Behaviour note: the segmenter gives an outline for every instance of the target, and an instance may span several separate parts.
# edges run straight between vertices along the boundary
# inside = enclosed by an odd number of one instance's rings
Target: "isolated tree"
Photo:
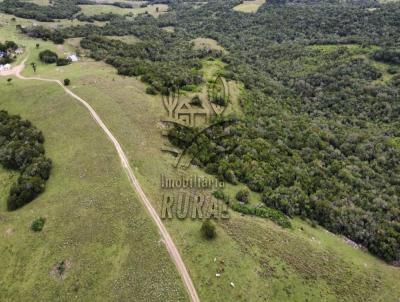
[[[70,79],[66,78],[65,80],[64,78],[64,84],[65,86],[69,86],[70,84]]]
[[[39,59],[43,62],[47,64],[49,64],[56,63],[58,59],[58,55],[54,52],[49,50],[45,50],[39,53]]]
[[[44,226],[45,222],[45,218],[40,217],[40,218],[34,220],[31,225],[31,230],[35,232],[41,232]]]
[[[32,67],[34,72],[36,73],[36,63],[32,62],[31,65]]]
[[[10,85],[12,81],[12,78],[8,78],[7,81],[8,84]]]
[[[214,223],[210,220],[208,219],[204,221],[201,227],[201,232],[203,236],[207,239],[213,239],[216,235],[216,229]]]
[[[40,46],[40,44],[38,42],[36,45],[37,50]]]

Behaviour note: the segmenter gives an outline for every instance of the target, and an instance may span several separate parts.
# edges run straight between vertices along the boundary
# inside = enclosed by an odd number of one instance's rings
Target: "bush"
[[[230,199],[228,195],[226,195],[223,191],[219,190],[217,190],[212,193],[212,194],[215,198],[223,201],[227,204],[231,203],[230,202]]]
[[[201,228],[201,232],[203,236],[207,239],[213,239],[216,235],[216,230],[215,225],[210,221],[212,220],[205,220],[202,225]]]
[[[154,88],[156,87],[150,86],[146,88],[146,93],[150,95],[155,95],[157,94],[157,90]]]
[[[190,84],[186,85],[185,85],[180,88],[183,90],[189,92],[196,91],[198,89],[196,85]]]
[[[397,66],[390,66],[387,70],[388,73],[391,74],[395,74],[399,72],[400,68]]]
[[[255,207],[248,205],[242,205],[238,203],[236,203],[232,205],[232,209],[237,212],[248,215],[252,215],[263,218],[269,219],[273,221],[277,224],[284,228],[291,228],[292,226],[290,221],[287,216],[286,216],[281,212],[277,210],[269,208],[264,206],[260,207]]]
[[[66,78],[68,79],[64,79],[64,84],[65,86],[69,86],[70,84],[70,79]]]
[[[241,190],[237,192],[236,197],[237,200],[244,203],[248,203],[249,201],[250,192],[246,189],[242,190]]]
[[[58,55],[55,53],[49,50],[45,50],[39,53],[39,59],[43,62],[47,64],[49,64],[56,63],[58,59]]]
[[[202,102],[200,98],[199,99],[199,95],[198,97],[197,95],[193,97],[190,102],[191,105],[197,106],[201,107],[202,106]]]
[[[64,58],[58,58],[56,64],[58,66],[64,66],[69,64],[72,62],[68,59]]]
[[[35,220],[34,220],[31,225],[31,230],[35,232],[41,232],[43,228],[45,223],[45,219],[43,218],[39,218]]]

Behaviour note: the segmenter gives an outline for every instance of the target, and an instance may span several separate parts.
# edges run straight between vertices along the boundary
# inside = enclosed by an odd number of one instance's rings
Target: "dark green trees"
[[[58,59],[58,55],[55,53],[49,50],[45,50],[39,53],[39,59],[43,62],[49,64],[56,63]]]
[[[45,190],[45,181],[49,178],[52,165],[50,160],[44,156],[44,148],[43,146],[44,138],[41,132],[36,129],[29,121],[23,120],[18,116],[11,116],[5,111],[0,111],[0,163],[6,168],[20,171],[21,173],[16,183],[12,185],[7,202],[7,208],[11,211],[18,209],[31,201],[37,196]]]

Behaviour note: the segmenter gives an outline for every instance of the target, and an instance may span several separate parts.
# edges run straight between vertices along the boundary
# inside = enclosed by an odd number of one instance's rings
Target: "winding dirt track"
[[[61,81],[52,79],[48,79],[37,77],[25,77],[20,74],[24,68],[27,57],[21,63],[21,64],[7,71],[0,73],[0,76],[9,76],[13,75],[22,80],[35,80],[55,83],[62,87],[65,92],[85,106],[93,118],[106,134],[113,144],[120,158],[123,167],[126,171],[131,184],[157,226],[168,251],[183,281],[191,301],[194,302],[200,302],[198,295],[187,269],[181,257],[179,252],[167,230],[161,220],[158,214],[145,194],[142,188],[134,174],[127,158],[120,144],[95,111],[87,102],[75,94],[61,83]]]

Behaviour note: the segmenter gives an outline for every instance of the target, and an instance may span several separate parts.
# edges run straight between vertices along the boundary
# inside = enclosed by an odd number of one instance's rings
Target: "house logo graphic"
[[[228,106],[229,100],[229,87],[226,81],[223,77],[218,77],[210,86],[207,92],[206,102],[202,102],[199,97],[200,103],[193,104],[193,100],[182,99],[178,90],[177,92],[171,89],[168,94],[162,96],[163,105],[167,111],[168,116],[163,122],[179,124],[183,126],[192,127],[197,127],[208,123],[211,116],[216,115],[221,116]]]
[[[236,122],[233,120],[226,120],[222,118],[229,104],[229,87],[225,79],[219,76],[208,86],[206,97],[202,99],[198,96],[191,99],[181,96],[178,90],[171,89],[168,94],[162,96],[162,101],[168,115],[161,121],[167,126],[162,135],[168,136],[172,127],[180,127],[189,128],[195,131],[194,135],[188,143],[188,147],[182,150],[178,149],[168,143],[162,147],[162,151],[170,153],[176,157],[175,168],[188,168],[192,162],[196,155],[189,151],[191,145],[195,143],[197,138],[203,135],[211,135],[213,127],[224,127]],[[221,137],[214,137],[211,139],[220,139]],[[211,122],[212,118],[214,122]]]

